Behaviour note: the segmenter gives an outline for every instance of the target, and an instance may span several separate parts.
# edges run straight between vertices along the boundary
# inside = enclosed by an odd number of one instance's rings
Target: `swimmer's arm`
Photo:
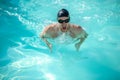
[[[78,38],[80,40],[77,44],[76,42],[75,46],[76,49],[78,52],[81,45],[87,37],[88,35],[84,30],[84,37]]]
[[[46,38],[44,34],[41,34],[40,36],[42,40],[46,43],[51,52],[52,52],[52,45],[49,41],[48,43],[47,36]]]
[[[79,49],[82,43],[84,42],[85,38],[80,38],[80,42],[76,43],[75,46],[76,50],[79,51]]]

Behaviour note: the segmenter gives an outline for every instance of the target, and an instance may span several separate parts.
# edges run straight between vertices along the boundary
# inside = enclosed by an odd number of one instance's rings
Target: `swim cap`
[[[69,17],[69,13],[66,9],[62,9],[58,12],[57,17]]]

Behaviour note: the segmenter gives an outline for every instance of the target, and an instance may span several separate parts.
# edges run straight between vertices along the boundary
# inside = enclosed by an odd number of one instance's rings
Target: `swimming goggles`
[[[70,20],[70,18],[63,20],[59,19],[58,22],[60,23],[64,23],[62,22],[68,23]]]

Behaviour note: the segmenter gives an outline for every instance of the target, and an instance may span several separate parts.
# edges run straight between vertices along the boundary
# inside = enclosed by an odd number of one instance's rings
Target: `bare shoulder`
[[[56,29],[56,24],[51,24],[47,26],[46,26],[42,32],[42,34],[47,35],[51,35],[56,34],[57,30]]]
[[[47,26],[46,26],[44,30],[46,32],[52,31],[54,28],[55,24],[51,24]]]
[[[76,31],[82,31],[83,30],[81,26],[73,24],[71,24],[71,28],[70,26],[71,30]]]
[[[88,34],[86,32],[81,26],[72,24],[70,28],[70,30],[75,36],[76,37],[83,37],[83,38],[87,37]]]

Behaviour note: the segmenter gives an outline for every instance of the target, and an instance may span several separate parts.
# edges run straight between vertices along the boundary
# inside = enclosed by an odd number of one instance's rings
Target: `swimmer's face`
[[[62,24],[63,22],[64,24],[69,22],[70,20],[70,18],[68,17],[59,17],[58,20],[58,22]]]

